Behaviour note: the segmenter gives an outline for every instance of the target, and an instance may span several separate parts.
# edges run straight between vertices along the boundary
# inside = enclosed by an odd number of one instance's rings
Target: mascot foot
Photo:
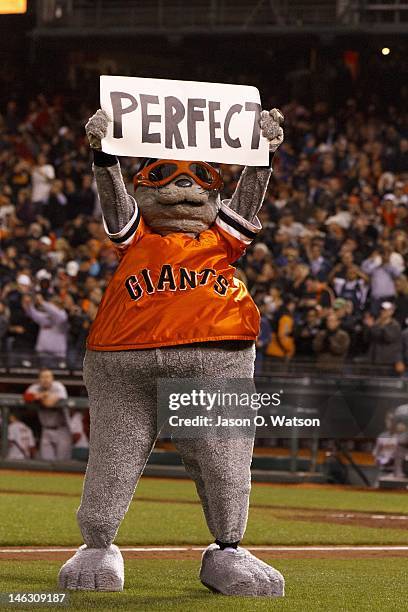
[[[89,548],[84,544],[78,550],[62,567],[59,573],[58,580],[58,586],[63,589],[78,590],[115,591],[122,591],[124,583],[124,567],[122,554],[116,545],[112,545],[108,548],[99,549]]]
[[[242,548],[222,550],[216,544],[212,544],[205,551],[202,557],[202,563],[200,573],[200,580],[211,591],[225,595],[248,596],[283,597],[285,584],[283,575],[271,566],[258,559],[246,550]]]

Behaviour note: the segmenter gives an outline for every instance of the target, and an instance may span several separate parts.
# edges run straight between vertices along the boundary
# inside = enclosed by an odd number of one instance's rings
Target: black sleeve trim
[[[238,221],[227,215],[223,209],[220,209],[218,213],[219,218],[231,227],[238,231],[243,235],[250,239],[253,239],[257,237],[257,233],[251,231],[247,228],[239,223]]]
[[[100,150],[93,149],[93,158],[95,166],[100,167],[109,167],[117,164],[118,160],[116,156],[108,154]]]
[[[119,238],[115,238],[110,235],[109,236],[110,240],[114,243],[117,244],[121,244],[127,241],[136,231],[139,225],[140,221],[140,210],[138,209],[137,215],[135,220],[134,222],[129,229],[123,236]]]

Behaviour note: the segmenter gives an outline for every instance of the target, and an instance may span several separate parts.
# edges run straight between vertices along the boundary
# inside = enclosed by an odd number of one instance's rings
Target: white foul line
[[[368,546],[360,545],[323,545],[321,546],[248,546],[249,550],[264,552],[285,552],[298,551],[302,552],[315,551],[323,552],[350,551],[408,551],[408,545],[374,545]],[[123,552],[173,552],[204,551],[206,547],[187,547],[189,546],[179,547],[166,546],[158,547],[134,547],[126,546],[119,549]],[[8,548],[0,548],[0,554],[21,553],[41,553],[64,552],[74,552],[78,548],[64,547],[43,547],[16,548],[10,547]]]

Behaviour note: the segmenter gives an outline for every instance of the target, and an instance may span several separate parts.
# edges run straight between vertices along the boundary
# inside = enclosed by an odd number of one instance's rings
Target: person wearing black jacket
[[[377,365],[384,365],[391,366],[394,373],[396,365],[401,362],[402,358],[401,326],[394,317],[395,306],[390,302],[386,301],[381,304],[380,314],[376,320],[369,312],[364,319],[365,328],[364,333],[365,338],[369,343],[368,355],[371,363]]]
[[[395,300],[395,312],[394,316],[400,325],[402,329],[406,328],[408,325],[408,280],[406,276],[402,275],[395,280],[395,286],[397,293]]]
[[[340,328],[340,321],[334,313],[330,313],[326,319],[326,327],[317,334],[313,341],[313,348],[317,356],[317,363],[320,368],[326,370],[339,370],[344,363],[350,344],[350,337],[348,333]]]

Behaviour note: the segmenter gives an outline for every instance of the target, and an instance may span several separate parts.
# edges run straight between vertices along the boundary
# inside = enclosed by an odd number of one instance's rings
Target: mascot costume
[[[118,591],[123,589],[124,571],[122,555],[113,541],[131,501],[137,484],[157,438],[156,382],[158,378],[222,377],[228,379],[253,377],[256,338],[259,327],[258,311],[244,285],[235,278],[233,265],[261,229],[257,214],[262,204],[272,170],[268,167],[244,167],[232,199],[220,201],[222,180],[216,168],[208,163],[146,159],[134,180],[134,198],[127,193],[117,158],[101,151],[101,139],[106,135],[109,118],[103,110],[98,110],[87,123],[86,132],[94,154],[94,171],[103,213],[105,230],[119,253],[120,263],[106,290],[90,332],[84,364],[84,378],[89,396],[91,427],[89,459],[77,518],[85,544],[60,568],[59,587],[76,590]],[[284,596],[284,579],[280,573],[239,546],[247,524],[253,437],[222,439],[205,437],[174,441],[188,473],[194,480],[203,508],[208,527],[215,540],[203,553],[200,574],[201,582],[212,591],[226,595],[265,596]],[[269,141],[270,159],[283,140],[282,115],[277,109],[260,113],[261,132]]]

